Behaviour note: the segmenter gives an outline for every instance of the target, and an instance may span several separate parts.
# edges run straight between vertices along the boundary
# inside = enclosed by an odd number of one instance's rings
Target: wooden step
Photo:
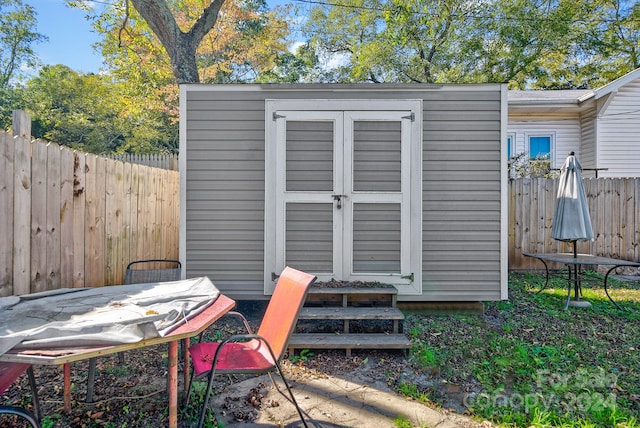
[[[396,288],[392,287],[316,287],[312,286],[309,290],[308,295],[321,294],[369,294],[392,295],[397,295],[398,292]]]
[[[326,306],[331,307],[339,306],[374,307],[395,307],[397,299],[397,289],[393,287],[311,287],[307,296],[306,302],[305,306],[312,307]]]
[[[339,287],[311,287],[305,303],[299,316],[300,323],[298,331],[291,337],[288,347],[291,356],[298,349],[344,349],[348,357],[353,349],[406,349],[410,347],[410,342],[404,334],[399,333],[400,322],[405,318],[401,310],[396,307],[398,290],[393,287],[359,287],[341,286]],[[343,323],[339,333],[333,332],[335,321]],[[389,325],[387,322],[391,323],[391,333],[383,333]],[[352,322],[358,333],[352,333]]]
[[[399,309],[391,307],[377,307],[373,308],[365,307],[303,307],[298,319],[320,320],[404,320],[404,315]]]
[[[345,334],[300,333],[292,335],[288,345],[291,355],[295,349],[344,349],[348,351],[355,349],[406,349],[410,348],[411,344],[408,338],[403,334],[389,334],[379,333],[357,334]]]

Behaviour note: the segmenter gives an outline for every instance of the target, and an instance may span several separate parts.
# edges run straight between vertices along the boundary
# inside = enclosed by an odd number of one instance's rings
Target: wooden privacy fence
[[[3,132],[0,139],[0,296],[16,295],[68,287],[102,286],[123,283],[125,266],[132,260],[150,258],[178,258],[179,172],[127,163],[70,150],[55,144],[15,137]]]
[[[584,183],[594,235],[594,241],[577,241],[578,252],[633,261],[640,261],[640,255],[638,244],[640,237],[638,222],[640,218],[640,178],[585,178]],[[521,255],[524,252],[534,253],[553,252],[572,252],[572,245],[551,239],[551,228],[559,179],[536,179],[511,180],[509,186],[509,269],[540,269],[544,266],[538,261]]]
[[[177,155],[171,154],[106,154],[105,157],[125,162],[172,170],[178,170],[178,159]]]

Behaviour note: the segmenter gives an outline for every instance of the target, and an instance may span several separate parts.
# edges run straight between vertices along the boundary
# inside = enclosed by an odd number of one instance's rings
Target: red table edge
[[[176,336],[188,333],[198,334],[213,324],[225,314],[235,307],[235,301],[221,294],[220,294],[214,303],[193,318],[187,321],[167,335],[167,337]],[[168,360],[168,390],[169,412],[169,428],[177,428],[178,402],[178,347],[179,339],[169,342]],[[184,357],[184,385],[185,391],[189,376],[189,362],[188,343],[189,337],[186,338]]]

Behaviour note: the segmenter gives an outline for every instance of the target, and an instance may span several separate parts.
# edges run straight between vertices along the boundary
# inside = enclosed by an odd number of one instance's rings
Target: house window
[[[511,159],[516,154],[515,147],[515,133],[509,133],[507,136],[507,151],[508,159]]]
[[[536,159],[540,160],[543,159],[547,160],[551,160],[552,150],[552,135],[528,135],[529,155],[529,159]]]

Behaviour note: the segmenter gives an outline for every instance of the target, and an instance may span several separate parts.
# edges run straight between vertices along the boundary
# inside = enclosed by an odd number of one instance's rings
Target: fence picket
[[[72,151],[66,148],[61,148],[60,157],[60,252],[61,256],[60,265],[60,286],[70,287],[73,283],[73,263],[74,241],[74,223],[73,206],[74,200],[73,196],[74,188],[74,155]]]
[[[45,290],[60,289],[61,247],[61,238],[60,234],[61,214],[61,175],[60,166],[61,158],[60,147],[53,143],[47,143],[46,174],[46,180],[45,184],[46,192],[46,265]]]
[[[132,260],[130,248],[131,249],[132,220],[131,216],[132,194],[132,163],[122,163],[123,171],[123,187],[121,212],[122,230],[122,238],[123,238],[119,262],[118,272],[116,276],[121,282],[124,277],[125,267]]]
[[[107,174],[106,167],[106,163],[107,159],[102,157],[96,157],[94,173],[97,198],[95,200],[95,209],[93,221],[95,229],[95,250],[93,254],[93,264],[90,268],[95,271],[91,274],[95,282],[89,284],[89,286],[98,287],[110,284],[106,282],[107,269],[106,268],[106,223],[105,219],[106,207],[106,178]]]
[[[130,211],[131,237],[129,245],[129,256],[128,260],[132,261],[138,259],[138,243],[140,234],[138,226],[140,195],[139,184],[140,186],[140,171],[142,167],[136,164],[131,164],[131,198]]]
[[[32,145],[32,185],[31,202],[32,206],[31,217],[31,290],[35,292],[46,291],[46,278],[47,272],[46,255],[47,247],[46,243],[47,207],[46,203],[47,197],[47,147],[46,143],[35,141]]]
[[[14,155],[15,147],[12,138],[7,133],[0,133],[0,175],[2,175],[0,187],[0,223],[0,235],[2,239],[9,242],[13,242],[14,238],[13,233],[13,226],[14,212],[13,205],[14,183]],[[9,296],[13,294],[13,253],[11,245],[0,245],[0,297]]]
[[[621,212],[620,224],[621,228],[621,258],[633,260],[636,258],[637,240],[634,239],[635,221],[633,202],[635,198],[634,191],[633,180],[627,178],[622,179],[620,198]],[[625,246],[625,243],[631,244]]]
[[[85,286],[85,241],[86,237],[85,233],[86,217],[86,181],[85,177],[86,169],[86,157],[84,153],[73,152],[73,207],[72,211],[73,219],[73,280],[72,284],[73,288],[80,288]]]
[[[30,238],[31,234],[32,188],[32,180],[31,143],[27,138],[18,137],[13,140],[14,146],[14,200],[13,212],[14,226],[13,231],[14,237],[13,241],[3,244],[12,247],[13,257],[13,295],[27,294],[31,292],[31,251]]]
[[[86,173],[85,180],[86,198],[85,229],[84,233],[86,245],[85,252],[85,286],[98,286],[95,276],[95,261],[98,251],[102,252],[102,249],[98,250],[97,231],[98,224],[96,224],[97,210],[97,204],[96,200],[98,197],[96,181],[97,179],[95,172],[96,168],[97,157],[93,155],[86,155]]]

